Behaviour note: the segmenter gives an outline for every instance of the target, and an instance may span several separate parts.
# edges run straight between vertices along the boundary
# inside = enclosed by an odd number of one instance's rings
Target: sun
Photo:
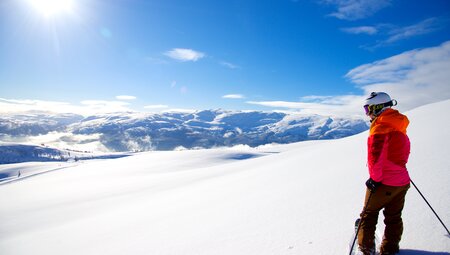
[[[71,12],[73,8],[73,0],[28,0],[35,9],[43,15],[48,18],[58,15]]]

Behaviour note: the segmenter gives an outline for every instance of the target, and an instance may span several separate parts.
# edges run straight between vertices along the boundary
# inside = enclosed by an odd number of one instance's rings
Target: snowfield
[[[0,184],[0,251],[1,255],[58,254],[147,254],[220,255],[347,254],[354,222],[362,209],[365,187],[364,182],[368,177],[366,165],[366,141],[368,132],[337,140],[310,141],[292,144],[251,148],[245,146],[223,149],[184,151],[146,152],[123,158],[69,163],[70,167],[62,168],[66,164],[61,162],[61,169]],[[407,114],[411,122],[409,130],[412,150],[408,167],[412,178],[446,224],[450,227],[450,182],[449,165],[450,121],[446,115],[450,108],[450,100],[414,109]],[[410,187],[404,212],[405,229],[400,254],[450,254],[450,237],[415,189]],[[17,168],[35,168],[37,163],[13,164]],[[383,229],[382,216],[380,216],[378,231]]]

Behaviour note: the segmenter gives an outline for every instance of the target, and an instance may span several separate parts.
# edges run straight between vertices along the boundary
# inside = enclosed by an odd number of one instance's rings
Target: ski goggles
[[[368,115],[379,112],[381,110],[386,107],[389,107],[397,105],[397,101],[396,100],[392,100],[390,101],[385,103],[373,105],[364,105],[365,114],[368,116]]]
[[[364,105],[365,115],[367,115],[367,117],[370,113],[370,108],[369,107],[371,106],[367,105]]]

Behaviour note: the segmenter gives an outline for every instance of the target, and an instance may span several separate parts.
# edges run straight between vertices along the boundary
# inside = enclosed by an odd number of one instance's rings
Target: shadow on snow
[[[434,252],[419,250],[413,250],[407,249],[405,250],[401,250],[399,254],[400,255],[450,255],[450,253],[448,252]]]

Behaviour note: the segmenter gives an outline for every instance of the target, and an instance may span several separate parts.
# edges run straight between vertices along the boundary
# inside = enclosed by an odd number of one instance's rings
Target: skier
[[[391,108],[397,104],[397,100],[392,100],[388,94],[383,92],[372,92],[365,102],[364,108],[366,115],[370,117],[371,121],[371,125],[368,140],[368,168],[370,177],[366,182],[365,210],[361,213],[360,230],[358,234],[358,240],[359,250],[361,254],[368,255],[375,254],[375,233],[379,212],[383,208],[385,228],[384,235],[381,243],[380,254],[386,255],[399,253],[399,244],[403,230],[403,224],[401,216],[405,200],[405,196],[410,186],[410,178],[406,166],[410,152],[410,142],[406,132],[409,121],[406,116]]]

